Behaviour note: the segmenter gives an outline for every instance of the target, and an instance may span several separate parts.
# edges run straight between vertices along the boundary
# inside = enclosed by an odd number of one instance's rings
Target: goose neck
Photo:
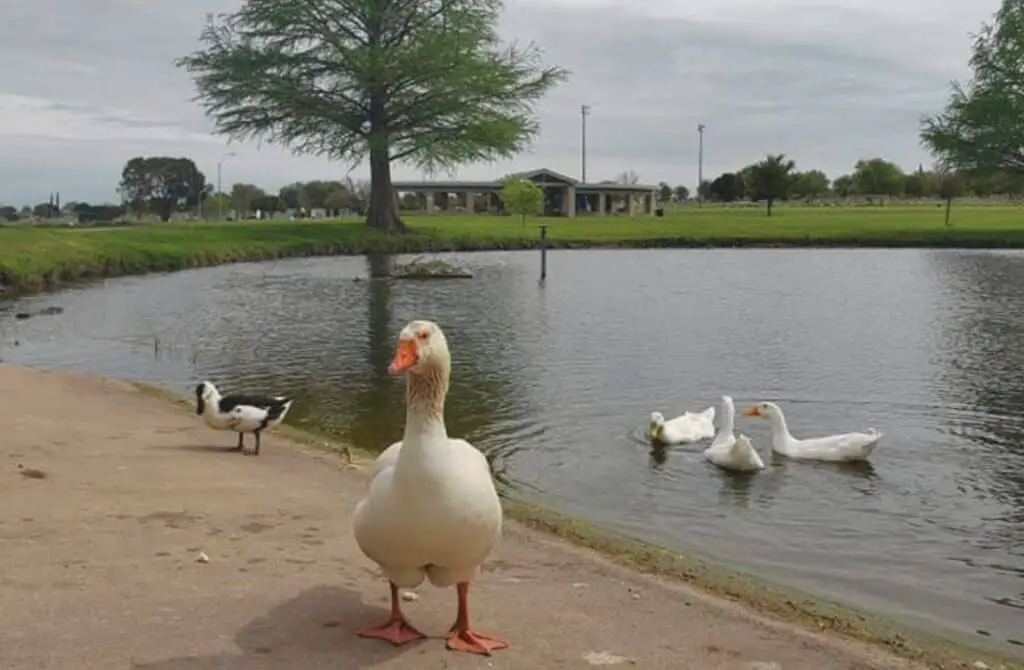
[[[443,421],[444,407],[448,386],[448,379],[443,370],[434,368],[416,373],[411,372],[407,374],[406,392],[407,410],[406,415],[405,440],[412,438],[416,442],[426,437],[447,437]]]

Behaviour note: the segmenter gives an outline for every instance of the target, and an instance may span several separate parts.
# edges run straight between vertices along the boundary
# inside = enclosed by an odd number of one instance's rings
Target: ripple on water
[[[677,546],[870,608],[972,634],[979,628],[992,633],[982,641],[1021,656],[1023,648],[1006,643],[1024,629],[1024,417],[1024,349],[1018,345],[1024,332],[1024,255],[1018,253],[907,251],[660,250],[550,253],[550,279],[540,288],[534,253],[491,253],[456,256],[477,275],[468,282],[353,281],[368,274],[363,259],[308,259],[204,269],[162,276],[128,278],[19,302],[20,312],[60,303],[65,314],[19,321],[0,315],[3,360],[150,381],[187,393],[199,377],[233,388],[268,389],[297,395],[289,422],[326,430],[363,447],[380,448],[401,437],[403,388],[385,372],[399,327],[412,318],[431,318],[444,325],[453,349],[454,371],[447,415],[449,430],[483,448],[523,494],[660,544]],[[702,458],[703,444],[652,450],[644,431],[652,409],[669,415],[717,404],[722,393],[733,395],[739,413],[749,403],[771,398],[782,403],[794,435],[807,436],[876,427],[886,434],[870,466],[798,463],[771,454],[766,423],[737,416],[737,429],[749,435],[769,466],[755,477],[723,473]]]

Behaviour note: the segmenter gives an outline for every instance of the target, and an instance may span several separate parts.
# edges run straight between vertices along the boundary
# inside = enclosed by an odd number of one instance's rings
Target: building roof
[[[575,187],[578,193],[597,192],[641,192],[645,193],[658,189],[654,186],[641,184],[631,184],[627,185],[607,182],[595,183],[583,183],[569,176],[544,168],[513,173],[503,178],[490,181],[469,181],[461,180],[439,181],[393,181],[393,187],[399,191],[485,191],[500,190],[505,181],[512,178],[529,179],[548,185],[556,182]]]

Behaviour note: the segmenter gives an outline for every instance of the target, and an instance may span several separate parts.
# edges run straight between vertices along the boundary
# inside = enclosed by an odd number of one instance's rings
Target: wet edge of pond
[[[538,504],[502,495],[506,517],[528,528],[595,552],[614,563],[644,573],[677,581],[746,607],[773,619],[796,624],[816,632],[830,632],[846,638],[882,647],[900,657],[938,668],[975,669],[979,661],[992,668],[1007,670],[1024,670],[1024,664],[995,652],[980,650],[964,641],[932,634],[789,587],[782,587],[738,569],[713,564],[681,551],[670,550],[606,530]],[[333,437],[282,424],[274,429],[281,438],[347,459],[356,467],[373,461],[378,454],[339,443]],[[131,383],[143,395],[191,410],[191,399],[157,385],[141,382]]]

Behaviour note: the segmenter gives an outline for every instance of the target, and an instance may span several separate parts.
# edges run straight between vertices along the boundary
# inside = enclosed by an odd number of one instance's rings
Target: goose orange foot
[[[398,596],[398,590],[396,585],[391,583],[391,611],[387,620],[381,624],[357,631],[357,636],[384,640],[396,646],[400,646],[426,637],[425,635],[410,625],[401,609]]]
[[[490,656],[491,652],[509,648],[509,641],[474,631],[469,627],[468,612],[468,583],[461,583],[457,585],[458,599],[458,612],[456,622],[452,625],[446,645],[447,649],[454,651],[458,651]]]

